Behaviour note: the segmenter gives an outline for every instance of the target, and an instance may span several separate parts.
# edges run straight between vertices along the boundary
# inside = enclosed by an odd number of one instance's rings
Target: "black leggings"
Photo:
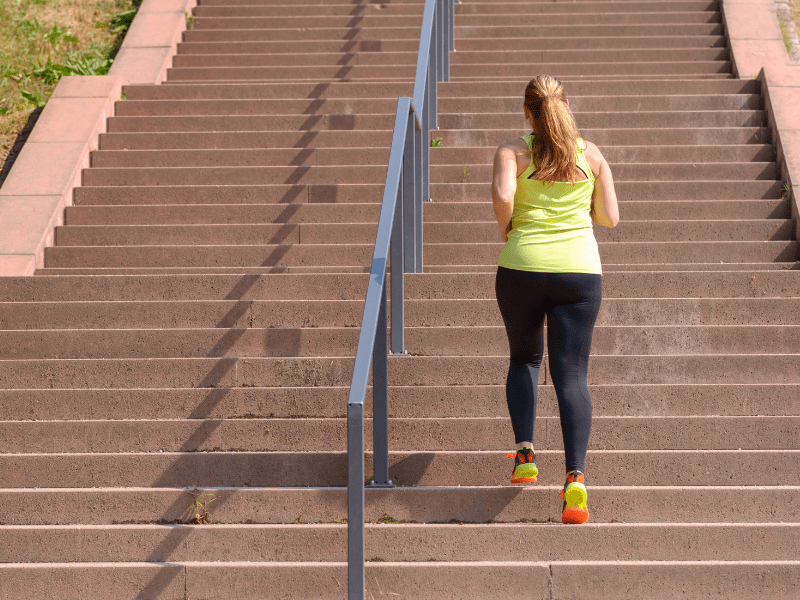
[[[602,296],[602,276],[598,274],[530,272],[498,267],[496,279],[496,296],[505,326],[510,348],[510,362],[506,385],[506,396],[516,442],[533,441],[537,399],[537,385],[544,347],[544,322],[547,317],[548,347],[550,372],[558,399],[567,471],[578,470],[583,471],[591,426],[592,406],[587,383],[587,374],[592,335]]]

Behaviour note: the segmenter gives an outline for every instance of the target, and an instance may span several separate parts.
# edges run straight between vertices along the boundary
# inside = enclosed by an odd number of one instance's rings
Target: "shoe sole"
[[[587,522],[589,518],[589,513],[586,506],[587,500],[587,493],[585,485],[578,482],[568,483],[564,491],[563,498],[566,504],[562,513],[562,523],[569,524],[583,524]]]
[[[537,481],[538,469],[534,463],[523,465],[519,465],[512,476],[511,483],[531,483]]]

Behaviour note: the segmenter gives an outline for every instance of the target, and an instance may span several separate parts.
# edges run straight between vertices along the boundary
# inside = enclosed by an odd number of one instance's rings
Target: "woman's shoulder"
[[[524,152],[528,152],[528,144],[525,138],[530,136],[525,136],[508,141],[504,143],[499,146],[498,150],[503,149],[508,149],[513,151],[516,153]]]
[[[584,155],[595,176],[599,173],[600,168],[604,160],[603,155],[595,144],[579,137],[579,142],[583,142],[583,149]]]

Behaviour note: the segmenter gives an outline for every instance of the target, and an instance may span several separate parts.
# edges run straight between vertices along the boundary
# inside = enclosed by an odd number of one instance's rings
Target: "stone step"
[[[220,84],[145,85],[141,84],[129,84],[122,87],[128,99],[135,100],[160,99],[217,99],[324,98],[349,98],[410,96],[413,92],[413,82],[391,83],[361,82],[357,81],[343,82],[290,82],[274,83],[244,82]],[[592,81],[566,80],[568,97],[620,95],[624,96],[677,95],[707,95],[760,94],[760,82],[754,79],[688,80],[667,81],[663,79],[647,80],[612,80]],[[493,80],[491,86],[486,86],[486,81],[468,82],[440,82],[437,86],[439,98],[473,98],[522,97],[525,86],[513,81],[507,82]],[[499,42],[495,40],[486,40],[490,45],[489,49],[494,49]],[[512,40],[516,48],[525,41]],[[548,46],[553,42],[544,40]],[[228,44],[219,44],[226,49]]]
[[[800,540],[800,524],[776,523],[750,524],[590,524],[584,527],[565,527],[561,524],[519,524],[495,525],[379,524],[367,526],[365,556],[369,562],[437,561],[441,563],[483,560],[489,548],[495,560],[515,560],[520,543],[526,545],[530,560],[546,561],[562,559],[565,544],[571,548],[570,560],[595,560],[598,555],[611,560],[659,561],[720,560],[785,561]],[[0,526],[0,556],[4,562],[170,562],[195,559],[199,555],[209,561],[245,561],[249,560],[286,561],[345,561],[347,552],[347,524],[270,525],[224,525],[87,525],[80,527],[62,526]],[[752,539],[769,539],[771,543],[754,545]]]
[[[86,206],[113,204],[123,206],[182,205],[191,204],[238,205],[242,206],[280,204],[293,204],[291,211],[301,211],[300,205],[371,203],[380,204],[383,192],[383,184],[271,184],[267,185],[187,186],[103,186],[75,188],[75,204]],[[616,181],[615,185],[620,202],[665,202],[682,200],[686,202],[734,200],[772,200],[785,203],[782,184],[777,181],[708,181],[704,182],[670,181],[654,182]],[[490,196],[490,183],[447,183],[431,185],[431,195],[435,203],[447,204],[482,201]]]
[[[0,330],[0,360],[136,358],[185,358],[291,356],[354,356],[358,345],[359,329],[355,327],[295,327],[287,323],[280,327],[132,329],[70,329]],[[697,354],[777,354],[800,353],[800,324],[782,325],[703,325],[596,326],[591,351],[596,355],[646,355],[655,356]],[[503,325],[484,326],[450,325],[451,326],[405,327],[405,352],[415,356],[498,356],[507,351],[508,343]]]
[[[556,64],[560,63],[573,64],[592,59],[596,63],[624,63],[637,69],[643,69],[638,63],[660,63],[696,61],[703,62],[731,60],[729,52],[726,48],[688,48],[684,49],[607,50],[603,51],[582,50],[497,52],[464,50],[454,54],[451,65],[484,65],[501,60],[513,64],[531,64],[535,63]],[[342,51],[338,49],[327,52],[315,52],[305,49],[301,52],[249,53],[225,54],[220,53],[202,54],[198,53],[176,55],[171,63],[173,68],[250,67],[302,65],[416,65],[417,51]],[[638,71],[626,71],[627,75]]]
[[[724,36],[673,36],[669,38],[632,36],[628,37],[588,37],[580,38],[564,37],[543,38],[485,39],[477,38],[456,40],[457,53],[506,50],[511,51],[536,51],[593,50],[599,52],[610,50],[624,50],[637,57],[639,51],[659,50],[663,52],[714,49],[718,52],[726,52],[727,45]],[[181,42],[178,46],[176,56],[223,54],[223,55],[256,54],[349,52],[418,52],[419,39],[355,39],[357,40],[255,41],[198,42]],[[450,59],[455,60],[455,53]]]
[[[314,130],[310,131],[285,131],[181,132],[113,133],[100,134],[99,146],[101,150],[158,150],[181,149],[190,150],[213,149],[215,145],[220,149],[260,149],[272,147],[295,148],[300,152],[306,146],[320,148],[339,148],[390,147],[392,132],[388,129],[368,131],[364,130],[354,131],[339,130],[335,131]]]
[[[195,204],[201,203],[234,205],[273,204],[291,205],[290,211],[299,210],[301,204],[374,203],[379,206],[383,195],[383,184],[296,184],[180,186],[112,186],[74,187],[74,205],[140,205]]]
[[[82,171],[82,183],[84,187],[103,186],[138,187],[137,183],[142,186],[274,185],[310,184],[333,185],[364,184],[382,184],[386,177],[386,166],[374,160],[368,160],[359,165],[303,164],[291,166],[230,166],[154,167],[94,167]],[[621,182],[651,181],[656,182],[725,180],[730,181],[777,181],[778,163],[772,162],[712,163],[699,162],[693,163],[610,163],[616,180]],[[430,183],[457,184],[491,182],[492,165],[463,163],[431,166]]]
[[[264,242],[272,244],[367,244],[375,239],[378,223],[297,223],[290,217],[288,222],[271,224],[82,225],[59,226],[55,230],[56,242],[59,247],[82,246],[176,245],[254,245]],[[625,221],[612,230],[598,228],[594,235],[598,242],[625,242],[646,241],[651,242],[791,240],[794,234],[794,225],[790,220],[770,219],[747,221],[741,219],[733,221],[715,220]],[[483,243],[496,237],[496,223],[488,221],[428,223],[425,228],[425,240],[430,243]]]
[[[186,30],[183,34],[183,42],[230,42],[297,41],[316,41],[332,40],[347,42],[355,40],[414,40],[418,43],[421,26],[383,26],[356,24],[352,26],[326,27],[303,27],[302,23],[295,28],[287,29],[276,28],[268,29],[230,29],[226,30],[200,29]],[[692,25],[700,35],[721,35],[720,26],[710,25]],[[670,35],[665,32],[660,35]]]
[[[607,79],[595,81],[586,79],[572,79],[566,78],[563,83],[568,97],[606,95],[643,96],[652,95],[679,95],[756,94],[760,94],[760,83],[756,80],[721,79],[705,80],[682,79],[674,81],[668,81],[662,78],[648,80],[631,78]],[[439,83],[437,89],[439,98],[486,97],[523,97],[525,85],[515,81],[506,81],[488,78],[481,81],[452,81]],[[492,39],[486,50],[495,50],[496,40]],[[516,45],[519,40],[509,40]]]
[[[462,562],[443,565],[429,562],[368,562],[365,567],[367,593],[387,594],[415,598],[460,600],[501,592],[504,598],[514,599],[529,598],[532,592],[546,598],[551,592],[558,598],[574,598],[589,591],[596,600],[637,600],[643,597],[659,600],[688,599],[703,594],[710,598],[730,598],[729,589],[736,588],[738,598],[754,600],[766,593],[773,598],[790,599],[794,590],[793,583],[800,565],[795,561],[646,561],[532,562],[515,560],[511,561]],[[0,568],[0,583],[19,599],[32,590],[46,589],[47,593],[70,599],[69,592],[87,585],[100,591],[93,597],[99,600],[126,600],[140,597],[140,590],[156,587],[164,598],[187,600],[214,598],[233,600],[258,597],[246,594],[254,588],[270,590],[284,598],[310,598],[323,591],[331,597],[343,596],[342,588],[347,580],[347,562],[270,563],[249,561],[232,563],[186,561],[165,563],[48,563],[30,567],[13,565]],[[522,568],[527,575],[522,581],[517,575]],[[599,581],[587,590],[586,581]]]
[[[630,82],[649,81],[655,76],[665,81],[696,80],[723,80],[733,78],[733,72],[706,73],[702,72],[690,73],[680,74],[661,74],[655,75],[643,74],[619,75],[614,79],[625,77],[625,80]],[[523,90],[529,81],[530,75],[529,71],[518,75],[506,75],[501,78],[494,78],[495,81],[515,82]],[[559,76],[563,83],[568,83],[574,79],[580,79],[592,82],[608,78],[608,75],[600,75],[588,74],[586,75],[573,75]],[[492,81],[489,76],[463,76],[451,79],[454,81],[468,83]],[[387,81],[395,81],[395,79],[387,79]],[[218,83],[224,83],[223,79]],[[172,82],[178,84],[183,82]]]
[[[349,386],[353,368],[352,357],[265,357],[72,359],[0,360],[0,381],[5,389],[38,389],[57,386],[64,389],[91,388],[235,387],[304,386]],[[592,384],[626,384],[645,383],[668,384],[690,383],[703,384],[722,383],[800,383],[800,361],[797,354],[736,354],[728,355],[698,354],[672,355],[622,356],[594,355],[588,381]],[[389,356],[389,385],[498,385],[504,381],[509,359],[505,356]]]
[[[647,126],[640,127],[594,128],[583,128],[579,130],[581,136],[601,147],[608,146],[720,145],[763,144],[770,140],[770,130],[765,127],[753,126],[731,127],[661,127],[655,136],[652,129]],[[432,134],[432,138],[442,138],[443,147],[466,146],[497,146],[528,133],[528,128],[521,122],[506,128],[483,128],[441,129]],[[726,113],[710,112],[709,115],[718,115]],[[663,121],[668,117],[657,117]],[[497,115],[498,120],[505,117]],[[732,113],[730,118],[737,116]],[[662,115],[666,113],[652,113]]]
[[[379,11],[362,12],[358,14],[324,14],[319,16],[312,11],[299,10],[299,14],[287,16],[258,15],[236,16],[221,16],[205,17],[197,15],[189,32],[218,31],[232,32],[236,30],[288,30],[330,28],[336,28],[347,30],[366,28],[405,28],[420,27],[422,23],[422,5],[415,5],[412,13],[386,14]],[[705,13],[686,13],[686,19],[691,19],[690,15]],[[697,19],[697,22],[710,22]]]
[[[324,439],[327,452],[347,452],[347,428],[345,419],[318,419],[305,417],[298,419],[215,419],[103,421],[0,421],[4,454],[174,452],[302,452],[308,448],[308,439]],[[800,424],[800,417],[593,417],[589,450],[800,450],[800,441],[794,433]],[[393,418],[389,423],[389,446],[393,452],[470,451],[503,451],[514,446],[513,433],[507,416],[488,418],[414,419]],[[563,450],[562,433],[557,417],[541,417],[536,421],[535,441],[537,450]],[[371,451],[372,422],[365,422],[365,447]]]
[[[679,48],[655,48],[621,49],[613,48],[602,50],[559,49],[525,50],[514,49],[498,50],[459,50],[452,55],[450,64],[463,66],[470,65],[485,65],[493,63],[528,64],[548,63],[553,64],[561,63],[572,64],[583,62],[610,63],[619,62],[628,65],[650,62],[723,61],[730,61],[730,51],[726,48],[715,47],[695,48]],[[636,71],[626,71],[626,76]]]
[[[669,23],[662,20],[668,13],[655,15],[654,23],[622,23],[617,20],[619,15],[608,15],[608,22],[604,24],[595,24],[594,15],[587,15],[577,23],[573,20],[581,15],[572,15],[567,24],[554,24],[539,28],[535,26],[538,21],[547,19],[546,15],[531,15],[528,24],[520,25],[521,18],[513,16],[508,24],[501,25],[480,25],[481,17],[476,17],[474,25],[460,25],[462,19],[458,19],[455,28],[456,46],[458,50],[458,40],[469,38],[498,38],[559,37],[580,36],[599,37],[603,36],[614,37],[653,36],[660,37],[683,36],[713,36],[724,35],[724,28],[720,22],[685,22]],[[706,13],[698,13],[705,16]]]
[[[337,387],[174,389],[38,389],[0,390],[0,418],[12,421],[59,419],[203,419],[292,418],[301,415],[324,418],[345,417],[349,387]],[[665,384],[589,385],[594,415],[599,416],[786,416],[796,415],[800,403],[799,384]],[[472,386],[393,386],[389,388],[389,413],[391,417],[420,418],[443,418],[502,415],[507,410],[504,384]],[[539,385],[537,415],[551,417],[559,415],[553,385]],[[364,413],[371,418],[373,405],[368,399]],[[371,387],[366,396],[371,398]]]
[[[381,40],[360,39],[362,40],[276,41],[265,41],[193,42],[181,42],[177,47],[177,52],[173,57],[173,61],[194,55],[229,55],[299,53],[339,53],[362,52],[378,53],[387,52],[418,52],[419,43],[418,39],[391,39]],[[289,11],[297,11],[299,7],[289,6]],[[713,44],[714,38],[709,38],[709,43]],[[318,7],[324,10],[331,7]],[[710,44],[703,44],[704,49]],[[142,86],[146,84],[133,84]]]
[[[637,24],[646,30],[653,25],[663,26],[673,24],[679,24],[689,26],[700,24],[721,24],[721,14],[717,11],[700,10],[690,11],[661,11],[655,12],[633,11],[606,12],[597,8],[587,11],[567,10],[562,7],[561,11],[555,12],[499,14],[485,12],[477,14],[459,14],[456,20],[456,37],[476,37],[465,31],[476,27],[484,31],[490,27],[506,27],[513,30],[523,26],[546,28],[564,26],[580,26],[601,24],[613,29]],[[501,34],[495,37],[514,37]],[[257,23],[261,19],[252,19]],[[555,32],[562,33],[557,28]],[[395,19],[399,23],[401,19]]]
[[[637,161],[633,163],[617,163],[609,162],[615,181],[625,182],[638,181],[697,181],[704,182],[710,180],[764,180],[775,181],[780,179],[777,162],[748,162],[732,163],[712,162],[650,163]],[[471,164],[463,163],[450,165],[435,165],[430,168],[430,183],[447,183],[492,182],[493,164]],[[256,183],[250,181],[243,175],[241,179],[243,183]],[[248,167],[248,175],[259,167]],[[347,172],[345,167],[336,167],[342,170],[343,176]],[[199,184],[204,182],[201,177],[197,177]],[[314,170],[309,167],[309,175]],[[133,173],[139,170],[131,169]],[[220,177],[224,182],[226,177]],[[320,169],[325,167],[314,167]]]
[[[161,117],[155,121],[168,124],[188,114],[206,117],[229,118],[248,117],[256,123],[267,116],[283,115],[288,127],[295,127],[289,117],[296,113],[336,119],[353,113],[394,115],[397,104],[396,99],[350,99],[244,100],[229,101],[199,100],[134,100],[118,101],[115,119],[124,122],[135,117]],[[725,123],[736,115],[745,120],[763,118],[763,112],[735,107],[745,96],[719,96],[719,110],[704,110],[694,100],[695,96],[675,97],[685,99],[683,108],[676,102],[662,103],[663,109],[647,99],[636,101],[634,112],[638,119],[653,119],[655,127],[665,119],[674,118],[688,110],[696,111],[695,122],[704,127],[731,127]],[[469,128],[452,121],[460,116],[476,123],[476,128],[507,128],[524,124],[517,111],[510,110],[510,102],[500,98],[495,102],[486,102],[478,97],[459,101],[444,99],[440,101],[442,129],[458,129]],[[587,100],[584,108],[575,108],[576,117],[589,128],[603,128],[601,117],[608,114],[609,128],[615,128],[621,116],[631,114],[620,111],[604,111],[601,103],[596,96]],[[621,97],[608,96],[602,103],[611,104]],[[323,131],[328,122],[324,120],[320,126]],[[761,101],[752,103],[756,109]]]
[[[654,141],[660,141],[662,136],[658,134],[653,135],[652,128],[725,128],[760,127],[766,123],[766,112],[759,110],[736,110],[732,111],[695,111],[690,114],[680,111],[658,111],[629,113],[621,112],[598,112],[576,113],[575,117],[584,132],[591,129],[649,128]],[[440,113],[437,118],[437,123],[441,129],[469,129],[473,130],[527,128],[521,115],[489,113],[456,114]],[[588,134],[583,133],[587,139],[591,139]],[[702,135],[704,131],[696,131]]]
[[[48,247],[45,251],[45,265],[52,268],[77,267],[156,267],[185,266],[196,267],[249,266],[253,267],[316,266],[321,262],[326,266],[356,266],[370,264],[374,244],[293,244],[271,239],[273,243],[253,245],[157,245]],[[728,241],[670,242],[599,242],[600,256],[604,262],[619,264],[648,264],[662,262],[797,262],[799,243],[795,240],[749,242]],[[425,243],[423,251],[429,265],[495,265],[503,243],[452,243]]]
[[[187,185],[231,185],[296,184],[301,183],[331,185],[354,184],[384,184],[386,176],[386,165],[321,165],[317,166],[303,165],[294,166],[207,167],[141,168],[91,168],[82,170],[82,185],[87,187],[96,186],[134,186]],[[740,169],[745,176],[748,169],[757,170],[761,163],[740,163],[747,166]],[[775,163],[763,163],[767,165]]]
[[[206,488],[182,489],[149,488],[68,488],[44,490],[24,489],[0,489],[3,524],[9,526],[149,524],[158,523],[188,523],[194,516],[194,497],[206,502],[210,522],[217,524],[282,524],[296,523],[311,524],[340,522],[346,519],[346,490],[342,488]],[[708,517],[706,507],[714,505],[716,518],[731,523],[768,523],[781,513],[783,522],[800,523],[800,487],[794,486],[592,486],[591,490],[591,515],[593,523],[701,523]],[[560,522],[562,502],[558,495],[562,486],[537,485],[516,487],[407,487],[390,490],[370,489],[365,490],[365,518],[372,523],[389,520],[404,523],[471,523]]]
[[[187,301],[47,302],[0,302],[0,330],[30,330],[87,329],[94,330],[117,329],[178,329],[191,328],[360,327],[363,311],[363,300],[191,300]],[[604,298],[597,321],[598,326],[615,325],[634,326],[681,325],[729,326],[734,325],[800,325],[800,306],[779,298],[724,298],[648,299]],[[495,299],[471,300],[416,300],[406,299],[404,305],[406,327],[488,326],[502,324]]]
[[[296,65],[284,66],[252,67],[215,67],[167,68],[167,75],[172,83],[184,81],[227,81],[250,80],[291,80],[297,78],[298,70]],[[360,65],[313,65],[303,68],[302,73],[303,77],[308,80],[349,79],[406,79],[413,80],[416,70],[416,65],[392,65],[390,69],[385,65]]]
[[[572,111],[581,113],[598,112],[685,111],[690,110],[712,111],[739,110],[758,110],[762,108],[761,98],[755,94],[731,94],[699,95],[695,94],[630,96],[613,95],[603,95],[569,96]],[[438,110],[442,113],[510,113],[518,117],[520,98],[515,96],[494,98],[480,97],[453,98],[443,97],[438,99]],[[242,101],[234,101],[229,103],[233,106]]]
[[[416,15],[421,14],[424,2],[410,2],[383,4],[371,3],[352,3],[348,4],[343,2],[327,4],[323,3],[282,4],[264,5],[251,2],[246,5],[230,6],[218,6],[203,4],[194,8],[193,13],[197,20],[223,21],[231,18],[254,17],[339,16],[351,16],[349,17]],[[708,6],[701,3],[688,3],[684,10],[709,10]]]
[[[730,598],[730,588],[736,588],[738,598],[754,600],[767,593],[771,598],[791,599],[799,565],[796,561],[581,561],[532,562],[515,560],[511,561],[462,562],[443,565],[431,562],[366,562],[366,593],[387,594],[414,598],[459,600],[491,595],[502,589],[504,599],[529,598],[532,592],[544,597],[577,597],[588,589],[596,600],[636,600],[646,597],[657,600],[691,599],[703,594],[710,598]],[[172,561],[168,563],[137,562],[117,563],[48,563],[31,566],[8,565],[0,567],[0,582],[16,599],[44,588],[45,594],[67,598],[70,591],[84,587],[99,590],[92,596],[97,600],[124,600],[140,598],[142,589],[157,589],[161,597],[185,600],[199,600],[211,597],[221,600],[238,600],[257,597],[248,594],[254,589],[267,589],[286,598],[310,598],[323,592],[333,597],[343,596],[343,587],[348,575],[346,562],[225,562]],[[518,578],[520,569],[524,569],[526,578]]]
[[[784,191],[781,182],[776,180],[743,181],[707,180],[701,182],[691,181],[614,181],[618,198],[621,202],[634,201],[669,201],[673,200],[694,201],[709,201],[737,199],[781,199]],[[491,183],[468,183],[443,183],[431,185],[431,197],[433,201],[446,203],[455,202],[474,202],[491,197]]]
[[[240,115],[250,115],[353,114],[357,113],[394,115],[397,107],[397,98],[309,98],[305,99],[237,100],[126,100],[115,102],[115,117],[150,116],[221,115],[227,116]],[[269,147],[275,148],[277,144]]]
[[[729,74],[733,63],[714,60],[701,61],[689,59],[685,61],[645,62],[600,62],[588,64],[579,62],[575,63],[561,62],[536,63],[535,68],[540,69],[557,77],[590,75],[591,76],[630,76],[689,75],[693,76],[711,74]],[[515,77],[528,78],[534,63],[525,62],[517,64],[508,63],[498,65],[493,63],[483,64],[453,64],[450,69],[452,78],[505,77]],[[398,76],[402,72],[401,67],[392,67],[393,71],[397,70]]]
[[[621,264],[646,264],[664,262],[724,262],[797,262],[800,248],[795,240],[780,241],[733,242],[723,241],[663,242],[598,242],[602,262]],[[451,243],[426,243],[423,251],[429,264],[442,265],[494,265],[502,249],[503,243]],[[65,249],[63,253],[52,252],[53,266],[72,262],[94,262],[94,256],[103,257],[109,266],[123,262],[137,264],[144,262],[157,264],[165,260],[166,247],[156,247],[152,253],[152,259],[142,256],[140,262],[132,257],[106,257],[104,250],[82,247]],[[279,264],[305,260],[299,250],[297,254],[275,261]],[[197,262],[218,264],[226,260],[221,256],[215,260],[197,256]],[[266,260],[264,251],[260,253],[254,250],[251,261]],[[180,251],[175,251],[177,261],[184,257]],[[329,246],[343,251],[348,246]],[[242,261],[248,260],[246,256],[242,256]],[[75,254],[69,255],[73,249]]]
[[[97,150],[91,154],[91,168],[115,168],[204,167],[263,167],[267,165],[275,169],[277,165],[296,166],[331,166],[338,165],[347,168],[353,165],[388,165],[389,147],[355,148],[308,148],[275,148],[235,150]],[[745,158],[768,158],[768,152],[764,151],[759,154],[756,147],[747,156],[743,151],[736,155]],[[774,156],[774,149],[767,147],[771,150]],[[742,148],[750,149],[749,145]]]
[[[52,276],[81,275],[103,276],[112,275],[140,276],[145,275],[235,275],[292,274],[346,274],[369,273],[369,267],[356,265],[346,266],[312,265],[308,266],[247,267],[228,266],[218,267],[190,267],[182,266],[160,267],[74,267],[37,269],[35,274]],[[718,263],[700,262],[666,263],[662,262],[633,264],[619,263],[606,263],[603,268],[607,273],[666,272],[681,272],[685,275],[693,272],[762,271],[790,271],[800,269],[800,262],[752,262]],[[434,274],[442,274],[459,275],[465,273],[487,274],[496,272],[492,265],[473,264],[475,265],[427,265],[425,271]]]
[[[703,1],[679,1],[661,2],[643,1],[631,2],[627,1],[594,3],[581,1],[571,2],[568,11],[563,5],[553,4],[546,2],[480,2],[460,3],[455,5],[456,21],[461,22],[464,15],[506,15],[539,14],[577,12],[584,14],[593,12],[601,8],[604,13],[648,13],[655,12],[660,13],[712,11],[719,11],[719,2]]]
[[[368,274],[271,274],[262,272],[242,275],[231,274],[141,275],[133,276],[93,275],[10,277],[0,278],[0,302],[155,300],[358,300],[362,302],[367,288]],[[604,275],[603,298],[797,298],[800,281],[800,270],[783,272],[752,270],[735,271],[698,271],[694,273],[644,271],[632,272],[611,272]],[[471,273],[458,272],[458,278],[446,273],[405,274],[406,299],[495,299],[494,283],[496,268],[489,266],[485,272]]]
[[[0,455],[0,489],[39,488],[52,489],[56,488],[269,487],[308,487],[347,486],[347,457],[345,452],[190,452],[184,453],[154,452],[136,453],[30,454]],[[631,486],[631,463],[645,471],[659,473],[658,481],[638,480],[637,485],[658,489],[668,486],[718,486],[720,490],[734,486],[800,486],[799,450],[666,450],[602,451],[590,450],[587,455],[587,483],[591,486]],[[513,447],[501,451],[481,451],[389,452],[389,477],[397,486],[509,486],[510,462],[506,455]],[[564,486],[564,452],[537,449],[537,464],[540,470],[537,486]],[[366,474],[372,475],[372,452],[364,454]],[[505,488],[520,493],[521,487],[514,486]],[[467,459],[471,468],[462,468]]]
[[[187,116],[139,117],[108,117],[108,129],[110,133],[150,133],[208,131],[226,132],[263,130],[268,131],[298,131],[313,132],[319,130],[342,130],[375,129],[393,130],[394,116],[389,114],[365,115],[340,114],[336,115],[310,115],[221,116],[207,116],[203,115]]]
[[[775,160],[775,147],[765,144],[673,146],[604,146],[599,147],[603,155],[610,164],[621,163],[686,163],[771,162]],[[461,147],[435,147],[430,154],[431,166],[446,165],[455,165],[492,164],[497,147]],[[133,156],[150,156],[170,154],[166,152],[155,152],[136,154],[132,151],[126,152]],[[239,158],[243,153],[242,160],[247,165],[247,158],[259,155],[240,150],[241,154],[231,155]],[[98,153],[111,151],[96,151],[92,158],[96,161]],[[229,151],[216,151],[224,156]]]
[[[375,202],[344,204],[300,203],[289,207],[273,204],[207,204],[189,204],[97,206],[86,205],[65,207],[65,224],[70,226],[89,225],[118,225],[239,223],[246,224],[293,222],[298,223],[346,223],[351,219],[357,222],[378,222],[380,205]],[[781,199],[767,200],[722,200],[702,202],[690,201],[620,201],[621,209],[628,221],[667,221],[678,215],[689,220],[721,220],[731,217],[741,220],[777,220],[790,218],[788,201]],[[424,205],[424,216],[427,224],[466,222],[480,216],[486,216],[486,202],[432,202]]]

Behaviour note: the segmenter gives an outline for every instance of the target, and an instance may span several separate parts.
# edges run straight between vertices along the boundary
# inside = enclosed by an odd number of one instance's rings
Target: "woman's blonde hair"
[[[525,90],[524,106],[531,115],[535,125],[532,158],[536,167],[537,179],[552,182],[558,181],[575,182],[577,140],[579,136],[576,123],[567,105],[562,85],[556,78],[548,75],[539,75],[530,81]]]

